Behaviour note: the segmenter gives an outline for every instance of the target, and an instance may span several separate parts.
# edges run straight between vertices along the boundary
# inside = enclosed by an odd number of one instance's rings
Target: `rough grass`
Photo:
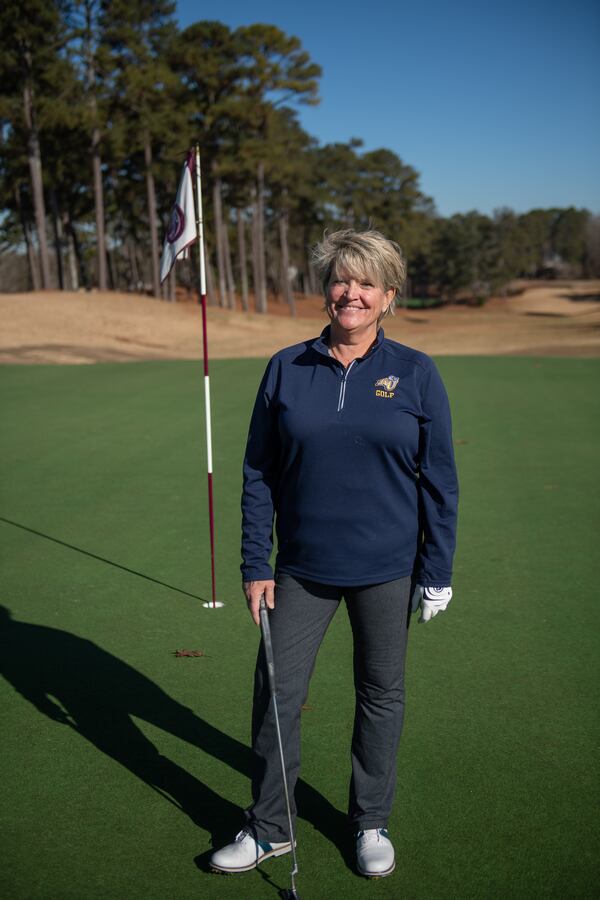
[[[248,801],[248,741],[252,667],[258,637],[239,594],[239,472],[249,411],[263,362],[219,361],[213,367],[218,587],[225,609],[205,612],[200,603],[210,592],[203,436],[201,367],[194,362],[70,367],[5,367],[2,371],[1,601],[12,613],[12,625],[1,630],[2,790],[3,896],[16,900],[130,900],[274,898],[289,881],[289,858],[274,860],[257,872],[227,879],[206,872],[208,850],[237,829],[240,810]],[[398,868],[391,878],[369,884],[354,873],[344,824],[352,711],[350,630],[341,609],[321,651],[304,720],[303,781],[299,788],[299,890],[306,899],[376,895],[382,898],[586,898],[596,886],[597,800],[592,753],[597,740],[598,599],[596,586],[598,409],[596,360],[446,358],[439,363],[452,400],[462,493],[454,600],[448,613],[410,631],[407,720],[399,758],[397,802],[390,829],[397,845]],[[181,648],[203,650],[199,658],[174,657]]]

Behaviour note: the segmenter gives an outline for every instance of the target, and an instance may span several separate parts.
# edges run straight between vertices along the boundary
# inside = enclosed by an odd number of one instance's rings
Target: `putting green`
[[[277,898],[277,889],[289,886],[290,858],[275,859],[254,872],[228,879],[207,873],[209,848],[234,834],[249,796],[249,718],[253,662],[258,638],[239,591],[239,501],[241,460],[249,413],[264,361],[238,360],[212,364],[218,595],[227,605],[218,612],[201,608],[210,591],[201,366],[184,362],[68,367],[2,367],[0,381],[2,411],[1,602],[11,613],[10,625],[0,629],[1,656],[3,895],[11,900],[131,900]],[[429,625],[411,627],[406,724],[398,764],[398,796],[390,828],[398,853],[394,876],[371,884],[355,875],[344,821],[353,708],[350,629],[341,609],[321,650],[303,723],[303,779],[298,791],[299,890],[304,900],[367,896],[419,900],[592,897],[597,882],[597,789],[592,756],[597,740],[598,610],[595,565],[597,542],[598,361],[586,360],[470,357],[439,360],[452,402],[461,489],[460,528],[452,608]],[[175,657],[175,649],[202,650],[202,657]]]

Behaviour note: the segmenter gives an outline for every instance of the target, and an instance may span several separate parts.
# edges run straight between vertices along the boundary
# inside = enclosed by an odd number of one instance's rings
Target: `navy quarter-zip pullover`
[[[377,584],[413,574],[422,586],[450,586],[455,542],[458,489],[454,460],[449,404],[444,386],[432,360],[422,353],[385,338],[381,328],[374,346],[364,357],[355,360],[346,368],[329,354],[329,325],[318,338],[281,350],[269,362],[254,406],[243,469],[242,524],[242,574],[245,581],[273,579],[270,563],[275,518],[278,549],[275,569],[301,578],[343,586]]]

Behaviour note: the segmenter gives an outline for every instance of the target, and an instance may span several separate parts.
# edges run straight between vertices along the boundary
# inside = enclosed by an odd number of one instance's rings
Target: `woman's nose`
[[[355,299],[359,296],[360,290],[359,283],[355,280],[351,279],[348,283],[346,294],[349,299]]]

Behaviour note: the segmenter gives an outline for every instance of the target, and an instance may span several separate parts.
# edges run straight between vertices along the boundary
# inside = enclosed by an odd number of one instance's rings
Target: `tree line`
[[[269,293],[283,298],[294,314],[296,293],[319,293],[306,249],[328,229],[375,226],[401,244],[409,262],[409,292],[451,300],[463,295],[484,299],[517,276],[600,275],[600,221],[584,209],[537,209],[521,215],[504,208],[487,217],[475,211],[446,218],[437,215],[433,199],[422,193],[419,172],[388,148],[365,151],[359,136],[347,143],[321,144],[301,127],[297,111],[302,104],[318,104],[320,69],[296,38],[271,25],[258,24],[232,29],[217,21],[200,21],[180,30],[174,18],[175,4],[164,0],[31,0],[26,4],[5,0],[0,17],[0,253],[13,259],[26,253],[29,288],[95,288],[143,291],[174,300],[176,281],[191,291],[196,285],[192,266],[178,265],[163,288],[159,283],[159,253],[183,160],[192,140],[200,142],[206,190],[208,289],[211,302],[265,312]]]

